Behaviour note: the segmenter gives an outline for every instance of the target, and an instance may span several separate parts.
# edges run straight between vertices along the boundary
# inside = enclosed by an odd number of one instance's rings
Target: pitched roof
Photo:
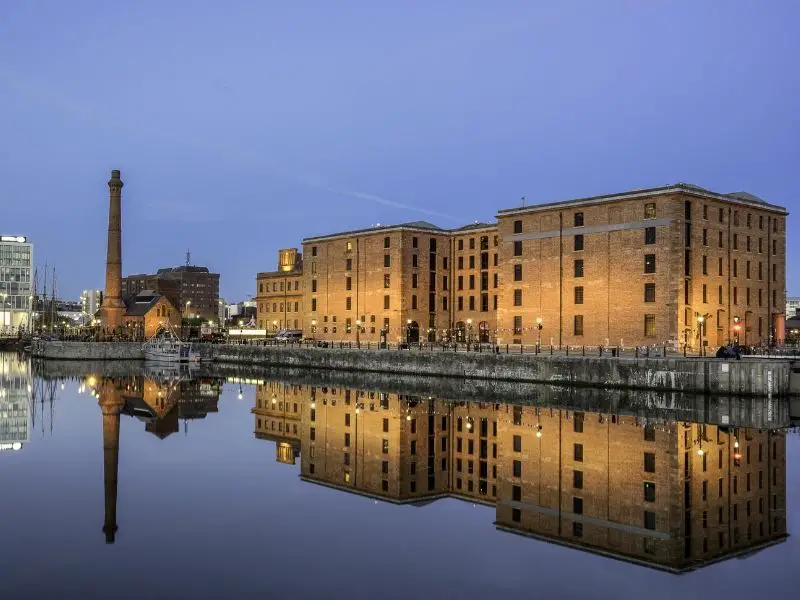
[[[371,233],[399,229],[421,230],[440,231],[446,231],[438,226],[426,221],[414,221],[391,225],[382,225],[378,224],[373,227],[321,235],[302,239],[305,242],[325,239],[343,236],[347,236],[366,233]]]
[[[674,184],[650,188],[641,188],[619,193],[601,195],[537,204],[521,207],[502,209],[497,212],[498,216],[543,210],[564,206],[590,204],[640,198],[672,193],[685,193],[697,196],[749,205],[757,205],[763,208],[787,214],[785,207],[768,203],[754,195],[744,192],[737,192],[725,194],[715,192],[690,183],[678,182]]]
[[[123,300],[126,306],[126,316],[143,316],[147,314],[163,296],[151,290],[142,290],[137,294],[124,297]]]

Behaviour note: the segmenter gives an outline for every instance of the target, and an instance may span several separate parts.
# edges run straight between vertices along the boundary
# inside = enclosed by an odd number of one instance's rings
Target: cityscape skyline
[[[156,21],[147,2],[135,10],[89,3],[74,11],[58,6],[1,8],[0,50],[15,59],[0,63],[0,117],[11,152],[0,166],[0,197],[6,197],[3,233],[27,236],[36,247],[36,264],[56,264],[63,295],[77,298],[83,289],[101,287],[106,191],[98,184],[113,167],[127,173],[124,250],[127,275],[180,264],[188,246],[196,262],[222,274],[220,294],[227,298],[251,297],[256,273],[271,265],[276,249],[297,245],[297,238],[423,218],[447,228],[493,219],[496,207],[533,204],[685,181],[726,193],[744,189],[794,212],[799,186],[788,178],[799,139],[791,101],[800,89],[800,78],[781,65],[800,48],[789,27],[799,7],[780,1],[764,12],[742,3],[730,3],[724,14],[686,2],[650,8],[624,3],[602,6],[536,8],[513,2],[502,12],[483,4],[456,12],[446,5],[394,9],[349,2],[332,12],[309,13],[293,7],[235,7],[228,11],[205,4],[188,15],[177,7],[160,7]],[[657,31],[681,30],[681,44],[656,46],[648,42]],[[787,264],[787,295],[798,296],[799,266]],[[96,33],[109,22],[115,23],[115,43],[109,45]],[[799,252],[795,237],[788,236],[788,256]],[[748,31],[732,45],[726,42],[731,31]],[[137,42],[143,34],[152,41],[144,48]]]

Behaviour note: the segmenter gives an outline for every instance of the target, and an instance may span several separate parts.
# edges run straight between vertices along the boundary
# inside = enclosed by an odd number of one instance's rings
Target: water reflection
[[[170,435],[179,431],[179,423],[183,419],[185,431],[188,435],[188,421],[195,419],[202,419],[210,412],[216,412],[221,388],[221,380],[210,377],[200,377],[184,368],[160,369],[145,369],[141,375],[129,377],[106,377],[90,375],[78,386],[81,392],[87,391],[97,398],[102,414],[105,518],[103,528],[107,544],[114,544],[117,530],[117,497],[121,415],[126,415],[144,422],[146,431],[163,440]]]
[[[733,557],[743,557],[787,539],[786,436],[790,420],[789,404],[765,399],[710,398],[527,386],[480,388],[472,381],[457,389],[454,383],[358,377],[296,371],[262,371],[250,377],[225,367],[204,372],[136,367],[59,365],[39,365],[39,378],[31,380],[24,364],[16,366],[13,384],[8,366],[3,373],[4,398],[17,397],[16,409],[0,412],[0,417],[16,424],[36,389],[50,389],[64,382],[96,397],[102,417],[105,512],[103,530],[107,543],[115,542],[121,417],[128,417],[144,424],[144,430],[162,439],[189,428],[189,423],[217,410],[223,380],[233,383],[235,391],[256,389],[252,412],[254,437],[274,445],[275,461],[298,471],[303,482],[390,503],[422,506],[446,497],[493,507],[495,529],[672,572],[683,572]],[[1,419],[0,433],[12,430]]]
[[[446,497],[493,505],[498,529],[679,573],[727,558],[744,555],[786,539],[786,429],[765,427],[760,417],[776,409],[761,401],[742,400],[750,409],[737,411],[737,400],[727,400],[734,413],[749,415],[735,424],[719,424],[669,420],[658,417],[499,403],[463,402],[345,388],[263,382],[256,387],[255,437],[275,441],[276,461],[294,465],[299,454],[302,480],[394,503],[421,505]],[[775,422],[787,422],[788,412]]]
[[[14,360],[9,356],[0,353],[0,451],[19,451],[30,440],[31,416],[28,387],[31,383],[28,363]]]

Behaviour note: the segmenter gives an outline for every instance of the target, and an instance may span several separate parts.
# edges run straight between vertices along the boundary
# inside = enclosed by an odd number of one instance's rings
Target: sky
[[[685,181],[720,192],[745,190],[796,213],[800,208],[800,72],[799,3],[794,0],[718,0],[626,1],[406,0],[396,3],[349,0],[138,2],[31,0],[24,2],[0,1],[0,232],[28,236],[34,244],[37,265],[56,266],[59,294],[67,298],[104,284],[109,172],[120,168],[123,180],[123,274],[147,272],[184,263],[188,248],[193,262],[221,273],[221,295],[233,302],[254,294],[256,272],[276,269],[278,248],[300,246],[303,237],[363,227],[424,219],[447,228],[492,219],[499,209],[517,206],[524,195],[529,205]],[[800,246],[794,214],[788,223],[787,284],[789,295],[800,295]]]

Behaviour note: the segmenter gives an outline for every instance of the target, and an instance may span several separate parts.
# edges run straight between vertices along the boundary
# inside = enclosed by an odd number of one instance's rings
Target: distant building
[[[184,317],[199,317],[203,319],[216,321],[219,317],[219,274],[210,272],[208,268],[188,265],[159,269],[156,274],[138,274],[126,276],[122,282],[122,292],[129,295],[138,293],[142,290],[152,290],[167,297],[175,307],[179,308]]]
[[[82,313],[87,316],[92,317],[97,313],[102,303],[102,297],[103,295],[101,290],[84,290],[81,294],[80,301]]]
[[[1,235],[0,240],[0,332],[14,332],[29,327],[32,291],[33,245],[23,236],[13,236]]]
[[[795,317],[800,316],[800,297],[787,297],[786,302],[786,316],[787,320]]]
[[[304,311],[303,300],[303,269],[302,254],[295,248],[279,250],[277,271],[263,272],[257,274],[257,293],[256,297],[257,311],[257,325],[259,329],[275,332],[285,329],[304,330],[304,324],[303,315]]]

